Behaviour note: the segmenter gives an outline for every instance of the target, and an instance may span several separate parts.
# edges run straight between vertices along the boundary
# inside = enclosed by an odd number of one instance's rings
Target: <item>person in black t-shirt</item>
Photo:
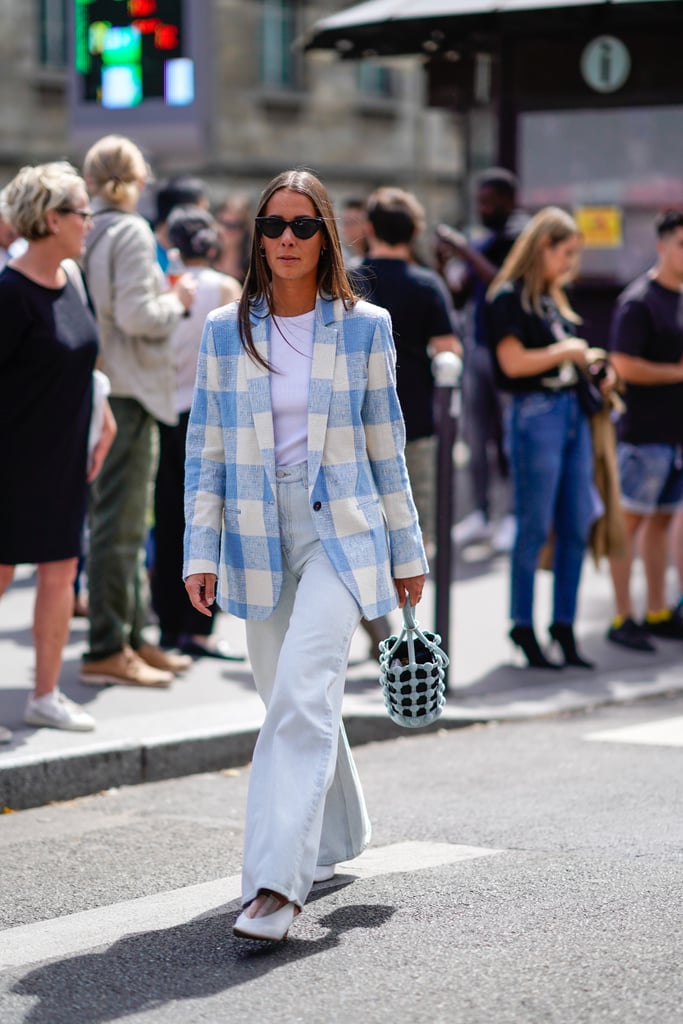
[[[576,335],[579,318],[572,309],[562,286],[574,275],[581,245],[577,224],[564,210],[550,206],[539,212],[522,232],[488,291],[490,341],[495,351],[499,384],[511,393],[509,441],[517,531],[511,564],[511,638],[523,651],[531,668],[560,668],[541,651],[533,629],[533,604],[535,573],[540,553],[552,530],[555,538],[553,616],[549,634],[561,649],[567,666],[593,667],[578,653],[573,631],[580,577],[588,533],[599,509],[593,482],[593,464],[590,426],[577,397],[578,367],[585,367],[588,344]]]
[[[434,547],[435,535],[436,442],[433,404],[435,388],[430,359],[440,351],[452,351],[461,356],[462,348],[455,336],[442,282],[436,272],[413,263],[413,246],[424,224],[424,211],[414,195],[396,188],[380,188],[369,197],[367,231],[369,254],[356,272],[368,300],[387,309],[391,315],[397,354],[397,390],[406,426],[406,462],[427,550]]]
[[[666,638],[683,639],[683,618],[666,605],[665,586],[670,528],[674,512],[683,506],[683,211],[667,211],[656,222],[658,260],[654,269],[635,280],[620,296],[613,319],[610,341],[614,366],[627,387],[626,410],[618,425],[618,459],[627,541],[626,555],[610,561],[617,614],[607,633],[608,640],[634,650],[654,651],[649,634]],[[635,621],[630,592],[631,567],[637,533],[641,539],[640,548],[647,581],[647,610],[642,625]]]
[[[494,552],[509,552],[514,541],[515,523],[508,504],[503,517],[492,532],[490,520],[490,494],[489,441],[495,440],[500,476],[507,477],[508,470],[503,441],[503,409],[505,400],[496,384],[492,354],[489,347],[486,308],[486,291],[529,218],[516,207],[517,179],[506,169],[493,167],[482,172],[477,179],[476,203],[479,219],[486,233],[482,238],[471,242],[462,233],[444,224],[437,226],[437,257],[443,261],[454,256],[456,267],[464,269],[464,273],[449,274],[450,264],[445,262],[440,271],[448,283],[456,309],[462,309],[469,300],[472,304],[471,341],[465,345],[464,376],[463,382],[465,434],[470,452],[469,469],[474,507],[454,528],[454,541],[461,546],[491,537]]]

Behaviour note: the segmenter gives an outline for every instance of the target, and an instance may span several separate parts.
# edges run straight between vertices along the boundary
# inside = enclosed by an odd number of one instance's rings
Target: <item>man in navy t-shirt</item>
[[[387,309],[391,315],[397,354],[397,391],[406,426],[406,462],[426,547],[433,550],[435,539],[435,515],[436,443],[433,404],[435,391],[430,359],[439,351],[452,351],[461,356],[462,348],[454,333],[443,283],[436,272],[414,263],[414,245],[424,223],[424,210],[414,195],[397,188],[382,188],[370,195],[367,206],[369,254],[357,272],[363,283],[363,291],[370,301]]]
[[[658,260],[654,268],[631,283],[618,299],[610,335],[613,365],[626,385],[626,410],[618,425],[618,461],[628,550],[622,558],[610,560],[617,614],[607,634],[609,640],[633,650],[655,651],[650,635],[683,640],[683,616],[666,606],[665,579],[669,558],[669,536],[673,514],[683,506],[683,211],[669,211],[656,218]],[[635,621],[630,594],[630,576],[636,535],[640,535],[640,549],[647,581],[647,610],[642,624]]]

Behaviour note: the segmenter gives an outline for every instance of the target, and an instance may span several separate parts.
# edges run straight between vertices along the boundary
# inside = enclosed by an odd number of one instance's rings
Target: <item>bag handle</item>
[[[444,668],[448,666],[450,660],[440,646],[441,638],[438,634],[434,634],[433,640],[424,635],[414,614],[414,609],[407,598],[403,608],[404,626],[394,643],[387,651],[387,657],[389,661],[404,639],[407,643],[411,662],[415,661],[414,641],[416,637],[435,657]]]
[[[414,610],[407,596],[403,608],[403,617],[406,628],[412,631],[417,628],[417,622],[414,615]]]

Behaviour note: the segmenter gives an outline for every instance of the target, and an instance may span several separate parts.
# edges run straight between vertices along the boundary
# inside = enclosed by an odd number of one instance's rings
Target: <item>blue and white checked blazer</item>
[[[397,606],[393,579],[416,576],[429,571],[404,459],[405,430],[395,388],[395,352],[388,312],[363,301],[347,311],[339,300],[317,299],[308,416],[308,480],[313,519],[327,555],[368,619],[376,618]],[[187,439],[184,578],[193,573],[215,573],[218,578],[217,604],[240,618],[267,618],[278,603],[282,580],[282,558],[278,518],[273,425],[269,372],[249,358],[240,344],[236,302],[212,312],[205,323]],[[265,309],[252,316],[253,338],[258,351],[268,360],[271,320]]]

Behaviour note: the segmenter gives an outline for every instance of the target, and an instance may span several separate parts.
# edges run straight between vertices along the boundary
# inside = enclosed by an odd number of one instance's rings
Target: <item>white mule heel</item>
[[[336,872],[337,864],[332,864],[330,865],[317,865],[313,875],[313,882],[316,883],[327,881],[333,878]]]
[[[263,916],[249,917],[244,910],[237,919],[233,928],[233,934],[238,937],[266,941],[276,942],[285,940],[294,917],[299,913],[299,909],[293,902],[287,902],[274,912]]]

